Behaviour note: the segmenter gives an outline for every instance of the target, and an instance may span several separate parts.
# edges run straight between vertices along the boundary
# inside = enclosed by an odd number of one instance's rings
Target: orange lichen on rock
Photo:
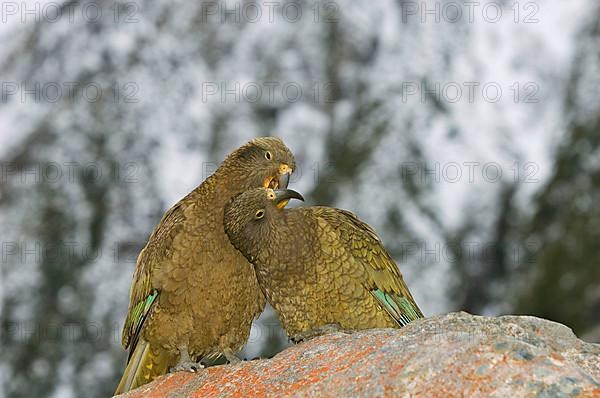
[[[495,318],[472,316],[463,312],[416,321],[401,329],[375,329],[348,334],[340,333],[329,334],[289,348],[270,359],[249,361],[234,365],[217,366],[194,373],[178,373],[165,376],[124,396],[128,398],[251,396],[271,397],[292,396],[391,396],[436,397],[538,396],[600,397],[600,345],[587,343],[580,340],[565,326],[538,318],[510,316]]]

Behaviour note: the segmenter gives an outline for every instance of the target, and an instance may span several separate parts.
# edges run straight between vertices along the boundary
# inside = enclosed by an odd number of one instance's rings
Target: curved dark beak
[[[278,189],[274,191],[276,196],[274,201],[278,209],[282,209],[286,206],[291,199],[296,199],[304,201],[303,196],[299,193],[293,190],[287,189]]]
[[[279,175],[278,180],[278,187],[282,189],[286,189],[288,186],[290,178],[291,172],[291,171]]]

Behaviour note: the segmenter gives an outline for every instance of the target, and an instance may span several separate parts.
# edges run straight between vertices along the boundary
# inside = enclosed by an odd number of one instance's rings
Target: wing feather
[[[384,247],[381,241],[372,227],[358,219],[353,213],[345,210],[323,207],[316,207],[315,211],[317,215],[326,221],[338,234],[342,244],[351,254],[358,264],[362,265],[366,280],[364,286],[375,297],[379,303],[399,325],[403,326],[416,319],[423,318],[423,314],[416,303],[404,281],[402,276],[396,264]]]
[[[144,323],[158,299],[160,291],[156,286],[152,286],[152,277],[157,268],[169,257],[169,250],[176,235],[181,231],[185,216],[183,210],[183,199],[164,214],[161,220],[153,231],[146,245],[139,255],[137,260],[130,292],[130,297],[128,313],[122,332],[122,344],[125,349],[129,348],[130,355],[134,352],[136,344],[143,329]]]

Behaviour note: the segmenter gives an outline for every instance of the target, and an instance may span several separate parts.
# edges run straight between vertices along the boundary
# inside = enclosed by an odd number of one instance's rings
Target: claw
[[[173,373],[174,372],[184,371],[194,373],[198,371],[199,370],[204,368],[203,364],[199,362],[195,362],[189,361],[191,362],[180,362],[174,367],[169,370]]]
[[[191,359],[187,349],[188,348],[184,346],[179,348],[180,357],[178,363],[174,367],[169,370],[173,372],[185,371],[194,373],[201,369],[205,367],[201,362],[195,362]]]
[[[231,364],[237,364],[241,362],[242,360],[237,357],[232,350],[224,350],[223,353],[230,365]]]

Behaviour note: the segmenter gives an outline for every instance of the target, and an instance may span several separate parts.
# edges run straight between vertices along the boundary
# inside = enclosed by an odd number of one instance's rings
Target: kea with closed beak
[[[353,330],[373,328],[401,327],[423,316],[404,281],[399,269],[372,228],[348,211],[326,207],[284,208],[290,199],[303,199],[295,190],[258,188],[239,194],[226,205],[224,217],[225,231],[234,246],[254,265],[260,286],[269,302],[274,308],[283,327],[293,340],[299,341],[333,330]]]

